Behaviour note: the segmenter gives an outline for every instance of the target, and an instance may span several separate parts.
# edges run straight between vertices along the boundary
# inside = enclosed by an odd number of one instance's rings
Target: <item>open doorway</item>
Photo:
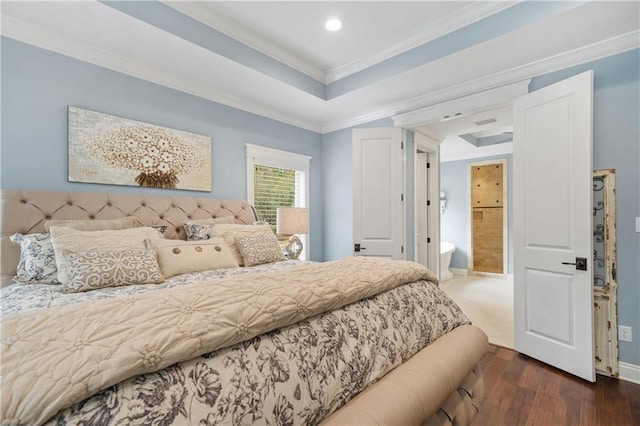
[[[416,132],[414,136],[414,151],[413,155],[414,161],[414,228],[415,232],[414,245],[415,261],[430,268],[441,281],[441,265],[439,253],[440,249],[439,243],[440,239],[439,212],[437,203],[439,190],[438,184],[439,178],[439,149],[438,142],[434,139]]]
[[[499,108],[449,119],[420,127],[422,131],[437,136],[441,141],[439,152],[439,206],[441,258],[441,284],[444,291],[457,302],[472,321],[486,332],[491,342],[501,346],[513,348],[513,283],[510,260],[512,252],[510,206],[512,198],[511,188],[513,151],[512,132],[512,109],[510,104]],[[480,180],[474,179],[474,172],[479,168],[488,172],[479,176]],[[488,226],[477,226],[491,221],[491,217],[498,218],[498,223]],[[487,268],[487,259],[497,259],[497,265]],[[473,185],[484,191],[474,196]],[[480,255],[479,248],[490,249],[488,254]],[[495,181],[496,170],[500,177],[499,181]],[[495,170],[489,174],[488,166]],[[490,184],[497,188],[488,189]]]
[[[593,281],[593,272],[586,267],[592,248],[590,221],[591,199],[589,181],[584,178],[591,173],[590,166],[593,117],[593,71],[588,71],[517,98],[514,103],[513,117],[517,139],[517,151],[513,156],[517,163],[515,184],[517,214],[514,226],[515,241],[512,259],[516,258],[515,267],[509,267],[516,275],[514,317],[516,347],[518,351],[590,381],[595,381],[593,323],[593,292],[589,280]],[[459,116],[461,112],[444,116],[441,120]],[[414,124],[424,117],[417,119],[414,111]],[[408,115],[395,121],[412,118]],[[548,205],[562,208],[547,209]],[[540,183],[541,174],[546,180]]]

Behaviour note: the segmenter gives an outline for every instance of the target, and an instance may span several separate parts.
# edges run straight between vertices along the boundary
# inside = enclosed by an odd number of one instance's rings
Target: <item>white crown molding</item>
[[[215,6],[215,2],[183,1],[166,1],[162,2],[172,8],[260,52],[276,60],[321,82],[326,84],[326,73],[324,68],[305,59],[299,54],[295,54],[263,37],[258,35],[241,23],[229,17],[214,13],[210,8]]]
[[[2,35],[32,45],[86,62],[119,72],[221,104],[297,127],[319,133],[323,130],[319,124],[295,118],[288,114],[276,113],[273,109],[261,106],[253,102],[238,98],[211,88],[207,81],[198,81],[191,79],[185,79],[179,76],[164,72],[160,72],[155,69],[121,56],[102,50],[83,42],[58,35],[4,14],[2,18]]]
[[[619,36],[547,58],[454,86],[433,92],[390,106],[386,108],[342,121],[337,121],[326,123],[322,126],[322,134],[361,124],[378,119],[386,118],[403,111],[409,111],[495,88],[574,66],[611,56],[640,47],[640,29]]]
[[[508,143],[503,143],[476,148],[466,152],[457,152],[446,156],[441,147],[440,156],[440,163],[464,160],[478,159],[479,160],[483,158],[490,157],[513,154],[513,142],[506,142]],[[503,274],[499,274],[500,276],[504,276]]]
[[[417,126],[442,119],[444,115],[460,112],[463,114],[471,113],[502,105],[510,104],[514,98],[527,94],[531,79],[527,79],[518,82],[471,94],[470,95],[435,104],[415,110],[395,115],[393,119],[395,126],[404,127],[410,127]]]
[[[304,120],[291,114],[279,112],[247,99],[241,99],[222,92],[205,81],[197,81],[162,72],[118,55],[98,49],[86,42],[65,38],[4,14],[2,18],[2,34],[14,39],[97,65],[232,107],[294,126],[318,133],[326,133],[389,117],[402,112],[416,109],[531,78],[540,75],[610,56],[640,47],[640,29],[610,39],[507,70],[440,90],[433,91],[415,98],[386,106],[377,110],[335,121],[321,122],[314,120]],[[331,99],[326,103],[331,105]]]
[[[154,69],[126,58],[101,49],[81,41],[64,37],[10,16],[4,15],[2,19],[2,35],[22,42],[80,60],[134,76],[142,76],[143,80],[158,82],[163,85],[168,85],[171,81],[178,80],[178,76],[158,72]]]
[[[510,1],[501,1],[499,2],[475,2],[461,10],[449,15],[441,17],[426,28],[416,33],[401,42],[343,65],[327,70],[326,82],[330,83],[341,79],[370,67],[388,59],[441,37],[515,5],[518,2]]]
[[[518,3],[517,1],[481,2],[475,2],[463,9],[439,19],[424,29],[415,33],[409,38],[379,51],[338,67],[326,70],[318,64],[306,60],[300,55],[285,49],[253,31],[241,23],[229,17],[214,13],[211,8],[216,3],[196,2],[187,2],[172,0],[164,0],[165,4],[180,12],[233,38],[315,79],[327,84],[338,80],[365,69],[425,43],[443,36],[508,8]]]

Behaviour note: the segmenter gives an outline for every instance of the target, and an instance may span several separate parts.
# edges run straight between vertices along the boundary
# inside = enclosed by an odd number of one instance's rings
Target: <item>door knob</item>
[[[587,269],[587,259],[585,258],[580,257],[576,257],[576,262],[560,262],[564,265],[574,265],[576,266],[576,270],[581,270],[586,271]]]

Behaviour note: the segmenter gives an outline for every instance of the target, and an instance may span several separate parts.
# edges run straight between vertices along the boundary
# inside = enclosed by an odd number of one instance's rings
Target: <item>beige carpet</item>
[[[443,282],[441,287],[461,308],[470,320],[487,334],[490,343],[512,349],[514,346],[513,339],[513,284],[512,279],[486,278],[488,277],[454,275],[453,279]]]

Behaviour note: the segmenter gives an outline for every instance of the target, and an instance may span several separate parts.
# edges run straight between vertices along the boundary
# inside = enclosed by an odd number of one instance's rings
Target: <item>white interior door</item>
[[[590,381],[595,381],[594,359],[592,266],[586,259],[591,259],[592,247],[592,118],[593,72],[589,71],[526,95],[516,100],[514,106],[514,313],[515,350]],[[577,258],[585,258],[586,270],[578,270]]]
[[[429,236],[429,231],[428,226],[430,209],[427,208],[428,198],[428,154],[423,152],[417,152],[416,157],[416,183],[416,194],[415,198],[416,208],[416,231],[415,235],[416,241],[416,261],[425,266],[429,267],[429,254],[430,244],[427,243]]]
[[[402,128],[367,128],[353,130],[353,233],[355,255],[387,257],[394,259],[404,259],[404,176]]]

